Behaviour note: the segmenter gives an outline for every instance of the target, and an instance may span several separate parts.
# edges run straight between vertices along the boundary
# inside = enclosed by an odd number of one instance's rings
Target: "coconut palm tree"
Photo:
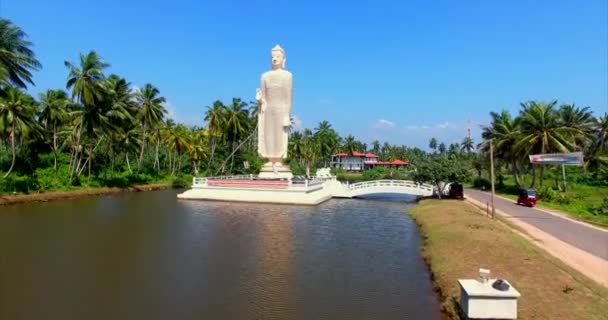
[[[24,136],[36,130],[36,124],[34,121],[34,116],[36,112],[36,105],[34,99],[27,94],[14,87],[6,87],[4,96],[0,100],[0,131],[7,132],[10,138],[12,158],[10,167],[3,177],[5,178],[10,175],[14,167],[16,158],[15,141],[17,135]]]
[[[469,136],[468,136],[464,138],[462,144],[461,142],[461,146],[462,150],[466,150],[469,154],[475,147],[474,142],[472,138]]]
[[[444,153],[446,152],[447,148],[444,142],[441,142],[438,147],[438,151],[443,154]]]
[[[302,163],[302,146],[303,148],[302,134],[300,131],[296,131],[292,133],[291,134],[288,141],[289,141],[289,152],[290,158],[300,162],[301,165]]]
[[[136,153],[140,146],[143,142],[141,136],[138,131],[138,129],[135,125],[131,125],[131,126],[120,129],[117,133],[119,149],[125,153],[125,160],[130,174],[133,174],[133,172],[130,164],[129,153]]]
[[[107,118],[102,115],[98,104],[102,99],[104,92],[105,77],[102,70],[110,66],[94,51],[90,51],[86,55],[81,53],[79,66],[72,62],[66,61],[64,63],[69,70],[66,88],[71,90],[71,97],[80,103],[82,108],[80,129],[78,133],[71,162],[70,177],[71,178],[79,161],[79,151],[82,132],[85,131],[91,140],[95,128],[105,122],[107,122]],[[89,155],[93,154],[89,151]],[[91,163],[89,160],[89,168]],[[89,146],[91,145],[89,140]]]
[[[521,135],[514,146],[516,150],[520,150],[523,155],[557,152],[567,152],[572,151],[575,147],[575,136],[579,133],[576,129],[565,126],[560,120],[559,115],[555,107],[558,101],[552,101],[548,103],[533,101],[521,104],[522,108],[520,112],[520,121]],[[540,184],[543,185],[543,168],[541,165],[540,176]]]
[[[217,142],[222,136],[223,130],[224,130],[226,117],[225,118],[226,108],[221,101],[216,100],[211,107],[207,107],[207,110],[204,118],[207,123],[207,128],[210,139],[211,146],[210,155],[208,161],[208,167],[210,166],[214,156]]]
[[[176,152],[177,155],[173,163],[169,165],[172,177],[176,172],[181,172],[182,157],[183,153],[187,151],[187,147],[188,143],[187,139],[188,129],[184,125],[180,124],[176,126],[167,126],[164,131],[164,137],[165,143],[170,150]]]
[[[434,151],[436,151],[438,146],[438,142],[436,138],[432,137],[429,142],[429,148],[430,148]]]
[[[315,160],[318,155],[318,144],[314,136],[314,135],[310,129],[304,129],[302,136],[301,154],[305,164],[306,170],[306,176],[310,176],[310,169]],[[354,136],[353,139],[354,142]]]
[[[328,121],[321,121],[316,129],[314,134],[317,141],[319,145],[320,158],[324,161],[324,166],[326,166],[328,161],[339,146],[339,137]]]
[[[484,140],[480,145],[481,152],[489,154],[490,141],[494,143],[494,151],[497,157],[506,161],[510,166],[516,185],[520,186],[518,165],[525,156],[520,153],[513,147],[519,140],[521,134],[519,126],[519,118],[513,118],[507,110],[503,110],[501,113],[491,112],[490,115],[492,120],[490,125],[482,127],[482,136]],[[481,168],[482,164],[478,161],[477,168]]]
[[[353,135],[351,134],[350,134],[345,138],[344,139],[342,149],[346,152],[350,154],[353,154],[356,149],[356,141]]]
[[[581,148],[592,141],[593,133],[593,128],[595,120],[589,107],[580,108],[575,106],[574,104],[562,104],[558,110],[559,116],[559,121],[562,126],[575,130],[573,138],[576,145],[575,147]]]
[[[590,146],[586,149],[585,156],[585,168],[597,171],[603,168],[608,168],[608,112],[597,118],[594,123],[593,128],[593,140]]]
[[[207,136],[207,131],[203,129],[197,130],[190,130],[186,136],[186,151],[190,156],[192,172],[195,176],[199,171],[198,163],[202,160],[207,156],[207,149],[205,148]]]
[[[372,148],[371,152],[377,155],[380,153],[381,144],[378,140],[374,140],[373,142],[372,140]]]
[[[28,83],[33,85],[32,76],[31,71],[37,71],[41,66],[34,53],[30,48],[33,44],[27,39],[27,35],[18,27],[8,20],[4,19],[0,19],[0,70],[1,82],[4,86],[11,84],[19,88],[26,88]]]
[[[226,133],[227,138],[230,139],[232,146],[232,153],[234,154],[236,147],[236,143],[240,140],[245,137],[245,133],[248,131],[249,125],[249,116],[247,108],[247,103],[243,101],[239,98],[233,98],[232,103],[227,109],[225,113]],[[232,155],[231,160],[231,170],[234,162],[234,158]]]
[[[166,101],[164,97],[160,96],[159,90],[151,84],[149,83],[135,93],[135,97],[139,107],[139,109],[137,117],[141,124],[143,129],[143,136],[146,137],[147,131],[149,129],[155,130],[158,125],[162,122],[167,111],[163,105]],[[140,171],[145,147],[145,140],[142,141],[138,162],[138,172]]]
[[[45,129],[52,134],[50,144],[54,158],[54,167],[56,173],[57,171],[57,160],[58,144],[57,140],[58,134],[58,130],[65,122],[69,116],[68,110],[71,103],[66,92],[62,90],[50,90],[50,89],[45,92],[40,94],[40,98],[41,112],[39,116],[39,120]]]

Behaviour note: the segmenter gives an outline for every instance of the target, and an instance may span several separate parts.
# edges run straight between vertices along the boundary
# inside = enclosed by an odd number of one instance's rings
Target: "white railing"
[[[313,180],[307,179],[305,180],[291,180],[290,186],[295,187],[303,187],[307,188],[313,186],[321,185],[325,182],[323,180],[311,179]]]
[[[266,179],[260,178],[256,175],[250,175],[221,176],[211,177],[193,177],[193,186],[207,186],[210,180],[249,180],[253,181],[260,180],[268,180]],[[289,181],[289,186],[298,187],[304,187],[306,188],[314,186],[322,185],[325,181],[321,179],[293,179]]]
[[[351,184],[348,186],[351,191],[365,189],[380,187],[407,188],[414,188],[431,192],[435,191],[434,190],[434,186],[427,184],[420,184],[413,181],[403,180],[376,180],[374,181],[368,181]]]

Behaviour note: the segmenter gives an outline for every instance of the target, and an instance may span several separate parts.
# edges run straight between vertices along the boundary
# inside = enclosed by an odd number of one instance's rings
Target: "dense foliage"
[[[48,89],[36,98],[27,93],[28,86],[34,84],[32,73],[41,67],[24,32],[9,21],[0,19],[0,172],[0,192],[23,192],[65,189],[82,186],[122,186],[158,181],[169,182],[176,186],[188,186],[189,175],[207,175],[256,173],[263,164],[257,153],[257,103],[235,98],[228,102],[216,101],[201,111],[201,126],[187,127],[168,118],[165,99],[159,88],[149,83],[137,88],[119,75],[106,73],[109,64],[95,51],[80,54],[78,61],[65,61],[67,79],[65,88]],[[489,141],[494,143],[497,173],[500,178],[506,170],[512,175],[516,185],[522,185],[521,176],[532,173],[531,185],[542,185],[545,177],[554,175],[550,169],[540,169],[539,177],[526,160],[529,153],[580,151],[585,153],[585,169],[577,176],[582,184],[607,185],[608,118],[605,114],[597,118],[587,108],[533,101],[522,104],[520,114],[513,118],[507,111],[491,113],[492,123],[483,128],[483,142],[476,146],[470,135],[458,143],[447,144],[434,138],[428,143],[432,152],[373,140],[369,145],[358,140],[352,135],[341,137],[328,121],[322,121],[314,129],[292,130],[290,134],[288,160],[294,173],[312,175],[316,168],[330,166],[332,155],[338,152],[371,152],[379,155],[382,161],[404,159],[411,163],[406,171],[379,167],[353,179],[414,179],[421,182],[435,183],[456,181],[470,182],[472,176],[481,185],[488,168]],[[344,177],[350,173],[336,172]]]

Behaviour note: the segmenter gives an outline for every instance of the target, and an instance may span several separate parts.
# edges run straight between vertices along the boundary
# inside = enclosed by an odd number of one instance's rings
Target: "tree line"
[[[506,110],[490,113],[491,121],[489,125],[482,127],[483,142],[479,145],[481,153],[487,155],[490,147],[490,142],[494,144],[495,156],[502,165],[510,171],[517,186],[522,186],[520,176],[522,172],[529,172],[533,175],[530,187],[537,185],[543,186],[545,166],[530,166],[528,156],[534,154],[576,152],[584,152],[584,170],[592,175],[594,182],[608,184],[608,117],[606,113],[597,117],[594,116],[589,107],[578,107],[573,104],[562,104],[558,106],[558,102],[554,100],[549,102],[533,101],[521,103],[519,113],[514,117]]]
[[[121,75],[106,73],[110,65],[95,51],[80,54],[78,61],[66,61],[66,87],[47,90],[35,98],[27,93],[28,86],[34,86],[33,73],[42,67],[31,48],[32,44],[22,30],[7,20],[0,20],[0,169],[4,178],[0,181],[0,191],[48,190],[81,185],[120,185],[182,178],[187,181],[186,174],[207,175],[256,173],[263,164],[257,153],[257,103],[235,98],[228,102],[215,101],[201,111],[201,126],[189,126],[177,123],[168,117],[165,99],[157,87],[149,83],[137,88]],[[607,116],[594,117],[588,108],[531,101],[523,104],[520,114],[514,118],[507,112],[491,113],[492,123],[483,128],[483,141],[478,145],[468,136],[459,143],[446,144],[430,139],[430,153],[419,148],[374,141],[368,145],[351,135],[341,136],[328,121],[322,121],[313,129],[290,128],[288,160],[295,174],[311,174],[314,168],[329,166],[334,154],[340,152],[371,152],[380,156],[380,160],[408,159],[412,173],[408,178],[429,181],[435,180],[428,172],[440,172],[427,166],[436,162],[454,169],[443,172],[441,179],[469,180],[472,172],[480,173],[487,165],[488,142],[493,141],[499,163],[510,169],[518,181],[519,174],[532,170],[527,164],[527,154],[582,150],[585,154],[586,168],[597,175],[606,174]]]

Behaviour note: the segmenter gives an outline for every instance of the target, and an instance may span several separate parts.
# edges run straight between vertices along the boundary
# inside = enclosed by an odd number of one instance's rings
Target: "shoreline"
[[[28,203],[37,202],[44,202],[65,199],[72,199],[93,196],[116,194],[126,192],[137,192],[162,190],[171,188],[171,185],[167,183],[158,183],[154,184],[135,185],[127,188],[110,187],[92,188],[80,189],[65,191],[52,191],[37,193],[10,195],[0,195],[0,206],[4,206]]]

